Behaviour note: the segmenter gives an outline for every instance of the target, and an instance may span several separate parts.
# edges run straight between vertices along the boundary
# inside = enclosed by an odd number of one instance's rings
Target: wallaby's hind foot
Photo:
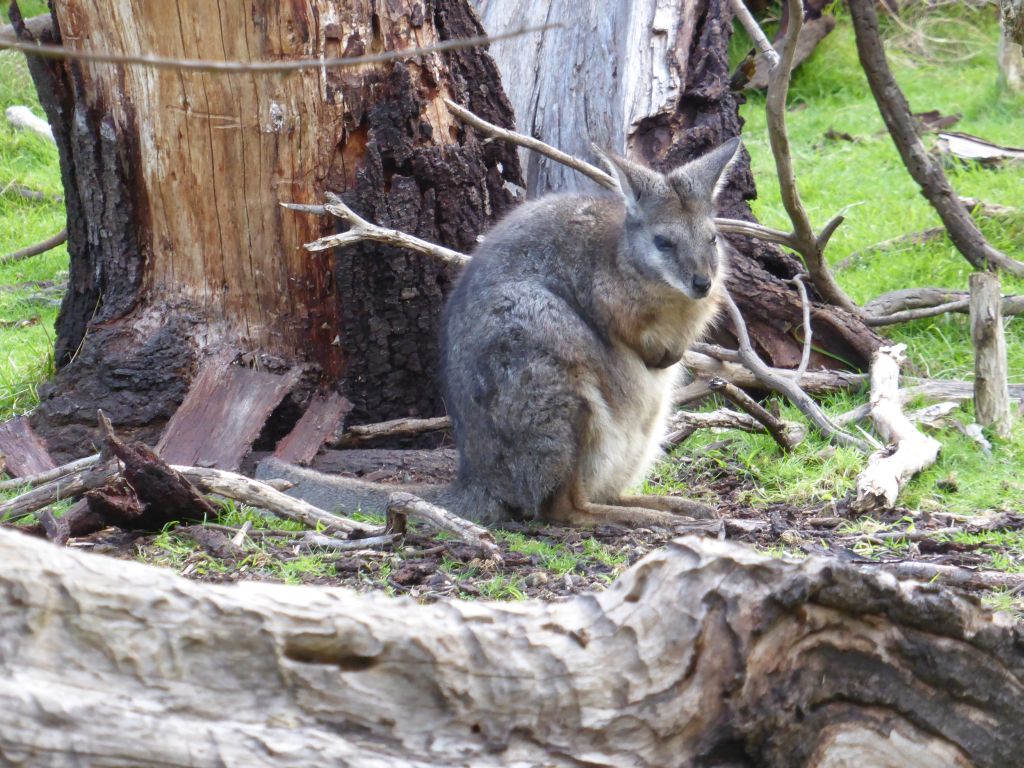
[[[552,499],[542,512],[543,519],[550,524],[589,527],[612,524],[630,527],[643,527],[654,526],[671,530],[686,524],[685,512],[679,511],[683,505],[703,513],[702,518],[714,517],[713,511],[703,505],[672,497],[640,496],[622,498],[622,504],[603,504],[581,501],[570,493],[563,493]],[[661,500],[670,498],[677,504],[667,503]],[[654,503],[661,505],[662,509],[653,508]]]
[[[642,495],[640,496],[624,496],[617,500],[617,506],[633,508],[638,508],[668,512],[674,515],[681,515],[703,520],[708,519],[717,519],[718,515],[714,508],[705,504],[681,497],[653,495]]]

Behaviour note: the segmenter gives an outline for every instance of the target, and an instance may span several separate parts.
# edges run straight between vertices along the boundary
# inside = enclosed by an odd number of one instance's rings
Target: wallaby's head
[[[617,181],[618,191],[625,203],[624,256],[630,266],[646,279],[665,284],[695,301],[707,296],[720,272],[722,256],[714,222],[714,199],[723,185],[727,170],[737,154],[740,139],[734,138],[708,153],[666,174],[662,174],[610,153],[600,153]]]

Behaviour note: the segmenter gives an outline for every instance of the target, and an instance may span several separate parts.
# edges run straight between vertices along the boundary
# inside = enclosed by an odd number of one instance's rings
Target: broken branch
[[[873,453],[866,468],[859,474],[857,482],[857,497],[853,503],[853,509],[861,513],[894,507],[899,493],[910,478],[935,462],[942,445],[936,440],[919,432],[902,411],[898,386],[900,365],[904,359],[905,345],[885,346],[875,354],[871,369],[871,416],[877,430],[890,447]]]
[[[742,390],[721,378],[714,378],[709,382],[709,386],[712,391],[719,392],[739,407],[747,414],[758,422],[771,436],[785,453],[793,450],[803,437],[795,438],[789,425],[777,418]]]
[[[411,494],[403,492],[395,492],[390,495],[387,507],[387,528],[388,532],[405,533],[407,516],[423,521],[433,528],[453,534],[462,541],[478,548],[485,554],[486,558],[498,563],[503,561],[498,545],[489,531],[442,508]]]

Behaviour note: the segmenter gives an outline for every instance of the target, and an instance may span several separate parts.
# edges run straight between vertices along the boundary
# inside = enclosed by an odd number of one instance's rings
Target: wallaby
[[[734,138],[709,153],[664,175],[612,154],[602,156],[617,182],[616,195],[553,195],[518,207],[489,232],[458,280],[444,313],[441,344],[444,399],[452,421],[459,461],[457,478],[451,485],[400,488],[323,475],[272,461],[260,466],[259,477],[283,477],[299,484],[293,492],[323,507],[382,512],[391,490],[409,490],[462,516],[490,525],[509,519],[538,519],[555,524],[594,525],[603,523],[672,525],[674,515],[713,516],[709,507],[676,497],[622,495],[643,477],[658,455],[682,355],[712,322],[720,305],[726,253],[714,227],[714,200],[740,143]]]

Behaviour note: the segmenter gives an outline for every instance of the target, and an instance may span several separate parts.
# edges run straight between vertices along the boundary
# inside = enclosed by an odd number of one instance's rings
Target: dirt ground
[[[211,582],[255,580],[351,587],[361,591],[380,590],[425,601],[445,599],[525,599],[563,600],[575,594],[605,590],[619,573],[681,532],[657,529],[604,526],[589,530],[535,525],[510,525],[495,534],[504,559],[498,566],[474,547],[446,537],[413,531],[399,545],[338,552],[301,543],[302,532],[277,529],[254,530],[236,546],[233,528],[215,525],[175,527],[159,533],[106,529],[69,543],[75,548],[174,568],[188,578]],[[804,509],[786,505],[754,507],[740,501],[751,489],[740,473],[724,466],[711,471],[683,463],[675,467],[696,495],[706,500],[717,499],[722,520],[701,530],[701,534],[748,543],[774,555],[800,557],[813,554],[866,563],[914,561],[978,568],[992,563],[991,544],[971,544],[928,532],[948,528],[957,522],[945,514],[917,515],[904,535],[910,516],[904,509],[877,519],[877,532],[853,525],[843,502]],[[988,523],[1003,531],[1024,528],[1024,516],[1005,514]],[[409,479],[378,473],[374,480]]]

